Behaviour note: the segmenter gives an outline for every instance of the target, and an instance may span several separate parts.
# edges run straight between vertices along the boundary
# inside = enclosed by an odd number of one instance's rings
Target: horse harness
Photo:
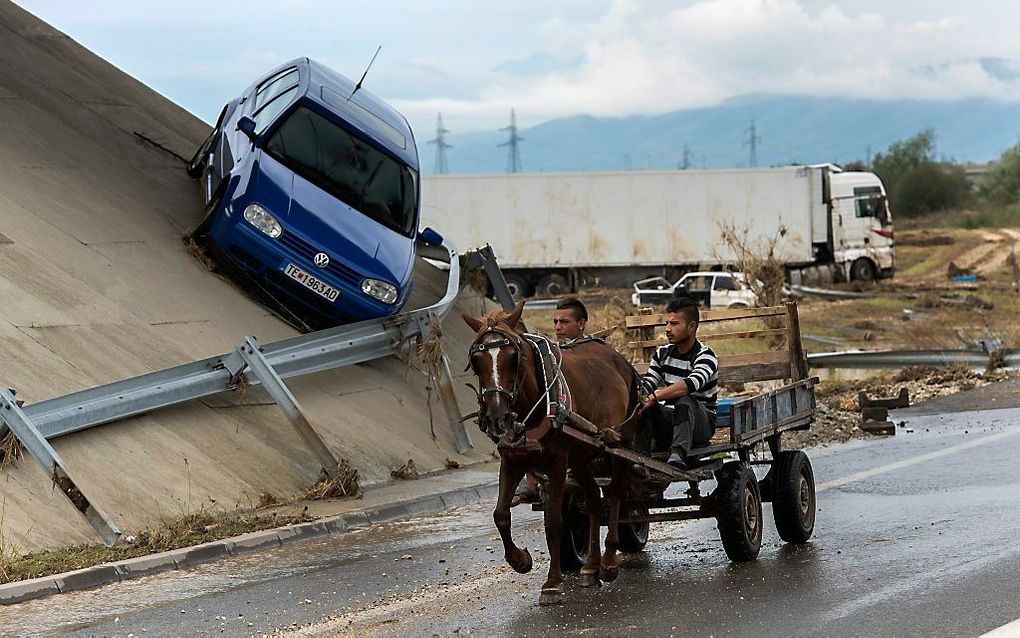
[[[476,392],[479,406],[478,417],[484,413],[486,396],[493,394],[506,396],[514,421],[514,447],[534,447],[550,430],[554,420],[562,424],[567,421],[567,416],[572,407],[571,393],[561,368],[562,352],[560,346],[543,336],[525,333],[521,336],[490,324],[476,339],[469,350],[469,356],[507,347],[513,347],[518,355],[514,386],[509,390],[497,384],[479,389],[467,384]],[[518,419],[518,414],[514,411],[523,380],[522,368],[524,359],[522,349],[525,342],[536,352],[536,371],[540,379],[541,394],[523,419]],[[547,405],[545,417],[535,426],[528,428],[526,424],[543,401]],[[491,333],[499,334],[501,340],[483,341]]]

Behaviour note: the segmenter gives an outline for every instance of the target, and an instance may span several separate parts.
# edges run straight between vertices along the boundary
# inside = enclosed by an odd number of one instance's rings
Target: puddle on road
[[[57,595],[0,609],[0,635],[25,636],[66,632],[102,621],[111,621],[154,607],[169,606],[184,601],[201,606],[195,599],[208,594],[227,591],[255,583],[277,580],[307,572],[347,564],[365,557],[412,550],[421,546],[456,542],[466,534],[484,534],[493,531],[490,504],[464,506],[439,515],[394,522],[352,531],[344,534],[290,544],[274,550],[249,554],[201,565],[185,570],[176,570],[105,586],[93,590]],[[532,519],[541,515],[535,514],[524,518]]]

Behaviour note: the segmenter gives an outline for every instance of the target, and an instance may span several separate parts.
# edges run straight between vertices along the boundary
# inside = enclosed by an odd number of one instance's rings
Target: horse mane
[[[511,326],[507,323],[510,313],[498,308],[492,310],[483,317],[488,327],[494,327],[502,323],[509,326],[511,330],[515,330],[515,326]]]

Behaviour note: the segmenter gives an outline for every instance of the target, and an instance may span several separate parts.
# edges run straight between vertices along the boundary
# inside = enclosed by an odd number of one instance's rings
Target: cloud
[[[448,121],[494,125],[505,120],[512,106],[525,126],[554,117],[585,113],[601,116],[661,113],[685,108],[709,106],[739,94],[764,93],[843,97],[949,99],[979,96],[1020,101],[1020,83],[1013,71],[1020,56],[1020,43],[1009,33],[1020,11],[1007,4],[981,14],[973,5],[963,8],[933,1],[929,10],[891,14],[881,3],[857,2],[868,9],[851,12],[834,3],[811,0],[706,0],[682,2],[615,0],[600,18],[584,24],[570,23],[561,17],[548,20],[539,29],[549,53],[535,53],[533,60],[560,60],[579,55],[582,61],[575,66],[535,64],[535,73],[495,74],[469,99],[434,98],[402,101],[397,105],[412,117],[442,109]]]

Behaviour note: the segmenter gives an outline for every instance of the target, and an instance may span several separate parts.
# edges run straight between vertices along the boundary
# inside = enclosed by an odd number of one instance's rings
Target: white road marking
[[[1020,637],[1020,618],[1014,621],[986,633],[981,636],[981,638],[1015,638]]]
[[[928,453],[849,475],[844,477],[821,483],[816,486],[816,493],[829,489],[921,463],[1000,440],[1006,438],[1020,434],[1020,429],[1013,429],[992,435],[976,439],[934,452]]]

